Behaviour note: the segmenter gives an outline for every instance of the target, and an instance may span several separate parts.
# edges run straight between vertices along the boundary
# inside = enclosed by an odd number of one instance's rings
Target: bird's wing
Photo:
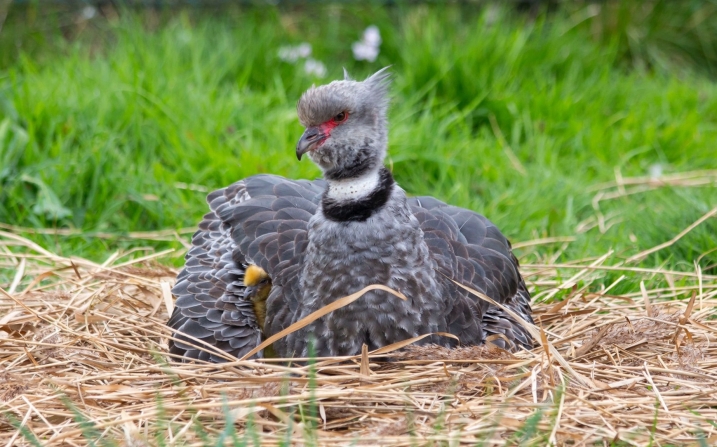
[[[192,239],[192,247],[185,256],[185,266],[178,275],[177,282],[171,292],[177,297],[174,311],[167,325],[176,331],[169,345],[170,353],[185,357],[209,361],[221,361],[221,357],[211,353],[213,347],[238,357],[249,351],[261,341],[261,334],[250,302],[245,300],[243,280],[245,265],[232,259],[236,245],[231,238],[231,227],[219,218],[220,210],[231,208],[250,199],[245,182],[241,180],[225,188],[210,193],[207,198],[210,210],[204,217]]]
[[[416,197],[407,199],[425,235],[425,239],[442,275],[452,303],[447,309],[447,317],[451,333],[459,335],[463,344],[480,343],[484,335],[496,335],[494,343],[507,348],[512,348],[511,344],[528,348],[532,347],[532,339],[526,330],[503,310],[491,305],[454,284],[453,280],[483,293],[522,316],[524,320],[532,323],[529,292],[518,270],[518,260],[513,254],[509,242],[493,223],[483,216],[469,210],[449,205],[431,197]],[[476,327],[476,322],[480,322],[481,328]]]
[[[247,190],[252,198],[230,209],[224,210],[219,216],[232,227],[232,237],[237,243],[234,259],[244,262],[258,265],[268,273],[272,281],[272,288],[267,301],[267,319],[264,330],[269,334],[275,334],[289,325],[298,310],[300,299],[299,275],[305,250],[308,243],[307,230],[309,221],[318,209],[321,194],[326,187],[325,181],[321,179],[312,181],[301,180],[294,181],[272,176],[255,176],[246,180]]]
[[[286,313],[290,310],[283,305],[296,309],[298,303],[297,271],[306,242],[306,232],[308,221],[314,213],[325,185],[324,180],[308,181],[293,181],[274,175],[257,175],[242,180],[210,194],[207,199],[211,211],[206,214],[192,240],[192,249],[187,253],[185,267],[179,274],[173,293],[177,296],[176,307],[168,325],[177,331],[170,345],[170,352],[184,357],[220,361],[222,357],[190,345],[201,345],[184,334],[201,340],[236,357],[241,357],[261,342],[261,332],[250,301],[245,298],[243,281],[245,266],[255,263],[268,273],[272,281],[272,288],[268,302],[281,302],[282,308],[270,312]],[[278,295],[281,300],[271,300]]]

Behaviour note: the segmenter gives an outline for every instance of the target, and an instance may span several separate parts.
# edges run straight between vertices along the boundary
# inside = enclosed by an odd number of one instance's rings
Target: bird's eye
[[[339,123],[340,123],[346,120],[348,116],[348,114],[347,113],[342,111],[333,118],[334,122]]]

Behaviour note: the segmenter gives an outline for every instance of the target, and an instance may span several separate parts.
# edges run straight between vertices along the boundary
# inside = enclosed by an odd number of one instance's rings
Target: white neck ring
[[[367,196],[372,192],[377,189],[380,181],[379,171],[372,171],[360,177],[350,179],[330,181],[327,196],[332,199],[340,202],[358,200]]]

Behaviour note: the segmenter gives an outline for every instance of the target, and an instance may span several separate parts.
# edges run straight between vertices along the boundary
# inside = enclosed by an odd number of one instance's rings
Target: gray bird
[[[356,301],[275,342],[273,348],[278,357],[307,357],[311,343],[316,356],[357,355],[365,343],[371,350],[416,336],[438,332],[453,333],[463,345],[483,344],[489,335],[494,343],[506,349],[532,348],[532,337],[514,318],[456,285],[455,281],[485,294],[532,323],[529,294],[508,241],[490,220],[472,211],[449,205],[431,197],[407,197],[383,164],[388,142],[387,121],[389,74],[385,68],[361,82],[347,78],[307,90],[297,104],[298,118],[306,129],[295,148],[299,159],[305,154],[323,171],[323,179],[295,181],[272,175],[254,175],[208,195],[210,211],[201,221],[173,291],[177,304],[168,324],[175,331],[169,352],[190,359],[222,361],[216,350],[241,358],[263,340],[338,299],[372,284],[382,284],[401,292],[409,299],[401,300],[383,291],[370,291]],[[458,342],[451,338],[434,335],[420,341],[453,348]],[[262,275],[251,274],[251,278],[263,278],[264,289],[243,278],[250,265],[264,270]],[[257,318],[256,304],[261,303],[263,315]]]

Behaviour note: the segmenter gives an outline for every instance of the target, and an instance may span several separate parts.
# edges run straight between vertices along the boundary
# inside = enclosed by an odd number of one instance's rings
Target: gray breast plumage
[[[518,263],[507,240],[490,221],[474,212],[449,205],[429,197],[406,198],[402,190],[394,188],[383,207],[364,221],[334,221],[319,213],[325,181],[294,181],[271,175],[259,175],[245,179],[209,195],[210,212],[203,218],[173,292],[177,297],[176,308],[168,324],[176,331],[169,352],[187,358],[222,361],[221,352],[240,358],[262,341],[262,331],[244,294],[243,273],[248,264],[255,264],[267,271],[272,281],[264,330],[266,336],[274,334],[335,299],[357,291],[368,284],[381,283],[404,293],[409,299],[405,302],[378,290],[274,343],[277,355],[287,357],[307,355],[309,341],[313,339],[316,355],[357,355],[363,343],[375,348],[411,337],[440,331],[455,334],[463,345],[483,343],[488,335],[506,349],[531,348],[533,342],[526,330],[503,311],[457,287],[453,280],[487,295],[530,321],[530,296],[518,270]],[[455,339],[433,336],[421,340],[454,347]]]

